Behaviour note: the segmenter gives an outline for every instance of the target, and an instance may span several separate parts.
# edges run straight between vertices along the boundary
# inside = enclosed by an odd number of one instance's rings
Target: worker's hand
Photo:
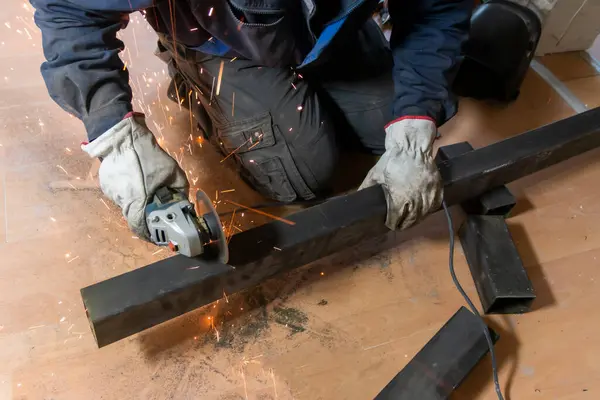
[[[439,173],[432,156],[432,144],[437,132],[435,123],[427,117],[406,117],[386,125],[385,152],[367,176],[358,190],[377,184],[381,184],[384,190],[388,206],[386,224],[391,230],[408,228],[426,216],[440,207],[443,196],[443,186]]]
[[[187,194],[189,185],[185,174],[174,159],[170,156],[158,145],[153,134],[146,126],[143,114],[132,114],[90,143],[82,146],[83,150],[93,157],[97,157],[102,159],[99,171],[99,181],[103,193],[121,208],[131,230],[139,237],[148,240],[150,236],[145,220],[145,207],[159,188],[164,187],[182,191]]]

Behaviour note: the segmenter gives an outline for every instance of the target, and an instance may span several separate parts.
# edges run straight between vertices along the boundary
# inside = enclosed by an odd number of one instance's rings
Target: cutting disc
[[[197,215],[204,220],[205,223],[209,230],[210,245],[214,246],[216,245],[219,260],[224,263],[228,263],[229,255],[228,248],[224,230],[220,221],[219,217],[208,196],[201,190],[197,190],[196,195],[196,199]]]

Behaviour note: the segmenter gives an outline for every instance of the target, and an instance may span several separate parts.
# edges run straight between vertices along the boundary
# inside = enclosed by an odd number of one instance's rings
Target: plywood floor
[[[167,254],[131,236],[117,210],[94,190],[50,191],[50,184],[68,179],[85,180],[92,163],[78,147],[85,136],[80,123],[60,110],[48,97],[39,74],[41,60],[40,35],[32,24],[30,7],[19,2],[7,2],[0,11],[0,223],[0,399],[365,399],[371,399],[410,359],[463,303],[447,272],[447,231],[442,215],[434,215],[410,232],[391,234],[315,264],[257,288],[192,313],[100,350],[96,349],[79,296],[82,287],[158,260]],[[600,342],[597,337],[600,321],[596,306],[600,300],[600,184],[600,153],[595,151],[510,185],[520,202],[509,224],[538,295],[533,313],[489,318],[502,337],[498,345],[501,385],[509,399],[592,399],[600,397]],[[154,37],[137,15],[124,36],[129,48],[125,53],[136,93],[135,106],[144,110],[165,147],[180,160],[197,188],[250,205],[261,199],[238,180],[213,150],[190,139],[189,115],[166,99],[164,66],[152,56]],[[508,107],[462,100],[460,114],[442,129],[441,145],[468,139],[476,148],[571,115],[572,111],[535,73],[528,73],[519,99]],[[590,105],[598,105],[600,76],[577,55],[542,60]],[[482,362],[453,397],[457,399],[494,399],[488,360]],[[464,261],[458,250],[457,273],[471,296],[477,296]],[[251,215],[238,216],[235,222],[242,230],[260,222]]]

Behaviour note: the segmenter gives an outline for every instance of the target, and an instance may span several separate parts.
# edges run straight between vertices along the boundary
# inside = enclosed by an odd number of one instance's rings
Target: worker
[[[326,194],[331,187],[341,150],[354,146],[380,156],[359,188],[382,184],[387,202],[386,225],[393,230],[409,227],[440,206],[444,189],[432,156],[432,144],[440,126],[457,112],[457,104],[449,89],[468,27],[473,0],[389,0],[388,8],[393,26],[389,43],[372,18],[378,0],[59,0],[30,0],[35,9],[35,21],[41,30],[46,61],[40,68],[50,95],[60,106],[83,121],[89,141],[81,148],[91,156],[102,160],[98,176],[103,193],[120,207],[132,231],[143,238],[149,238],[144,208],[161,186],[186,192],[189,187],[184,171],[158,144],[141,114],[133,113],[128,73],[118,54],[124,48],[116,33],[127,26],[131,12],[140,11],[158,34],[162,56],[190,91],[178,94],[198,116],[208,115],[207,134],[227,155],[233,153],[242,175],[258,192],[279,201],[309,200]]]

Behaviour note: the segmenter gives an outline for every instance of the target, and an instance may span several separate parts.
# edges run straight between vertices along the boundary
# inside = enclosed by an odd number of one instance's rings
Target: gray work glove
[[[426,117],[406,117],[395,121],[386,126],[385,152],[368,174],[358,190],[377,184],[381,184],[384,190],[388,207],[387,211],[386,224],[390,229],[406,229],[422,219],[431,212],[435,211],[440,207],[443,196],[443,185],[432,155],[432,145],[437,131],[435,123]]]
[[[82,149],[92,157],[102,158],[98,174],[101,188],[104,194],[120,207],[131,230],[139,237],[149,241],[150,236],[145,220],[145,208],[159,188],[166,187],[188,193],[189,186],[186,175],[174,159],[170,156],[158,145],[153,134],[147,127],[142,114],[133,114],[122,121],[90,143],[82,145]]]

